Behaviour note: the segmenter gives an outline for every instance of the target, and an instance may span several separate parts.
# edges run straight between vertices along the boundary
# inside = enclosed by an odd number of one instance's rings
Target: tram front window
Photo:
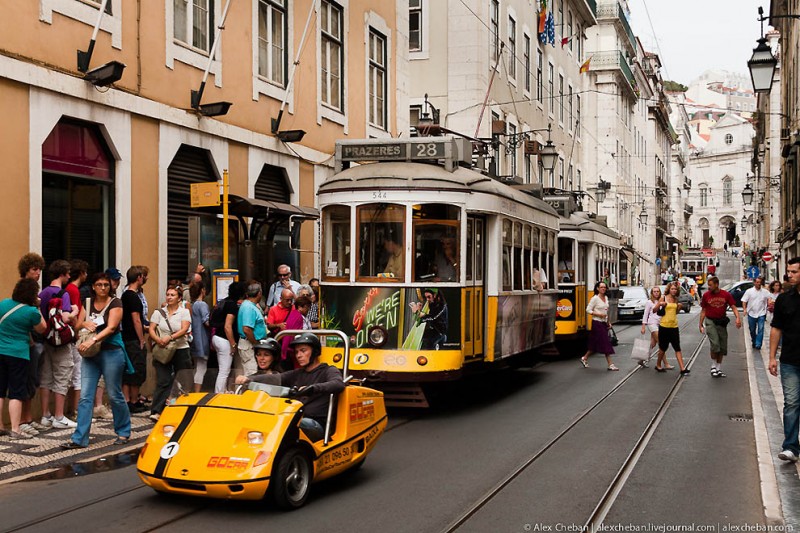
[[[388,204],[370,204],[358,207],[358,244],[359,242],[358,273],[359,277],[380,278],[387,278],[398,281],[402,281],[404,277],[405,256],[404,251],[404,207],[400,205]]]
[[[414,269],[414,281],[430,281],[457,282],[460,278],[459,221],[459,209],[453,206],[438,204],[423,204],[413,206]]]
[[[325,279],[334,278],[349,278],[350,270],[350,210],[349,206],[334,205],[325,208],[323,212],[323,262],[324,267],[323,275]]]

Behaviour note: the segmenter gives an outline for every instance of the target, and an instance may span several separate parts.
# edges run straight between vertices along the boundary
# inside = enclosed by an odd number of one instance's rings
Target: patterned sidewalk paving
[[[59,445],[68,441],[72,435],[73,429],[52,429],[46,430],[29,440],[11,440],[8,436],[0,437],[0,484],[23,479],[74,464],[92,461],[107,455],[113,455],[138,449],[144,443],[154,424],[148,419],[149,411],[131,416],[132,432],[130,442],[124,446],[112,445],[116,438],[112,420],[93,419],[89,447],[84,449],[64,450]]]

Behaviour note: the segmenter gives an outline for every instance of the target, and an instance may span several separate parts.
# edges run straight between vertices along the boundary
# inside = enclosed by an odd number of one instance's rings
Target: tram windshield
[[[325,279],[336,278],[348,278],[350,274],[350,207],[340,205],[333,205],[325,208],[323,212],[323,260],[324,270],[323,275]]]
[[[421,204],[413,206],[414,274],[414,281],[427,281],[458,282],[460,277],[459,221],[460,217],[460,210],[456,206],[441,204]]]
[[[363,278],[385,278],[398,281],[402,281],[404,277],[405,253],[404,236],[404,218],[405,208],[401,205],[382,203],[364,205],[357,207],[358,233],[358,277]]]

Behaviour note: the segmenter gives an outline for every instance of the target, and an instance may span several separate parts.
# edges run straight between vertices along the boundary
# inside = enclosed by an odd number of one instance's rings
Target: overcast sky
[[[760,26],[757,9],[760,4],[764,9],[765,15],[769,13],[769,0],[629,0],[633,31],[647,51],[658,53],[663,66],[662,77],[687,85],[707,69],[721,69],[749,75],[746,64],[760,35]],[[765,23],[765,31],[770,27]]]

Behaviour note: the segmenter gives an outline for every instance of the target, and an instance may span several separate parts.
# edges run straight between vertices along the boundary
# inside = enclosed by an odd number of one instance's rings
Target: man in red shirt
[[[699,321],[699,329],[701,333],[707,333],[710,345],[710,356],[712,360],[711,376],[715,378],[723,378],[727,376],[721,370],[722,359],[727,353],[727,325],[729,321],[726,315],[728,306],[732,309],[736,319],[735,324],[737,329],[742,327],[741,319],[733,297],[726,291],[719,288],[719,280],[715,275],[708,279],[708,290],[701,298],[701,311]]]

